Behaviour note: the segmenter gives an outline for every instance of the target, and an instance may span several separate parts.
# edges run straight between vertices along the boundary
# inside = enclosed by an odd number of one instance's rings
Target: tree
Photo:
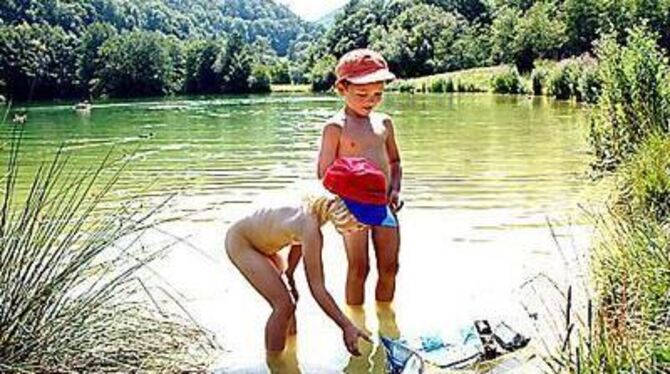
[[[492,25],[493,51],[493,62],[515,63],[519,71],[523,73],[532,70],[534,60],[538,58],[558,58],[566,40],[566,28],[554,3],[549,1],[535,2],[523,15],[518,9],[510,7],[503,7],[499,12]]]
[[[492,47],[492,42],[489,28],[484,25],[476,24],[466,25],[460,35],[454,42],[445,58],[445,70],[466,69],[481,66],[486,66],[491,63]]]
[[[78,84],[76,77],[76,63],[75,58],[76,38],[71,34],[64,31],[61,27],[36,24],[32,25],[25,23],[14,26],[0,26],[0,80],[5,80],[7,95],[16,100],[23,100],[42,99],[54,97],[64,97],[77,94]]]
[[[100,69],[99,52],[100,48],[107,40],[116,35],[116,30],[112,25],[105,23],[100,23],[96,22],[86,27],[85,31],[81,38],[80,44],[77,50],[77,75],[86,92],[96,85],[95,79],[95,73]]]
[[[516,55],[516,41],[518,37],[518,31],[520,27],[522,12],[515,8],[505,6],[498,10],[498,13],[492,23],[492,58],[494,63],[507,63],[514,62]]]
[[[417,4],[405,10],[397,16],[389,26],[388,31],[379,25],[375,30],[371,39],[373,49],[379,50],[388,60],[392,70],[401,76],[408,77],[430,74],[440,70],[445,66],[448,53],[460,30],[462,23],[457,17],[433,5]]]
[[[253,92],[260,93],[271,92],[271,87],[270,83],[271,81],[271,77],[269,71],[267,67],[262,65],[257,65],[252,68],[251,74],[248,78],[248,82],[249,90]]]
[[[167,40],[161,33],[142,31],[134,31],[129,33],[118,35],[106,41],[99,50],[101,66],[97,73],[99,80],[98,92],[112,96],[155,96],[170,93],[174,85],[170,80],[173,76],[174,62],[171,58]]]
[[[310,71],[310,80],[312,83],[312,91],[319,92],[326,91],[331,89],[336,79],[334,72],[337,60],[334,56],[328,55],[317,62]]]
[[[214,71],[223,75],[222,84],[222,88],[223,92],[234,93],[248,92],[249,88],[248,79],[251,73],[252,67],[252,60],[247,46],[244,45],[242,38],[239,34],[233,34],[227,41],[224,50],[219,56],[214,65]]]
[[[455,12],[461,15],[470,22],[476,21],[483,24],[490,24],[492,15],[492,4],[486,0],[424,0],[425,3],[432,4],[437,6],[448,12]]]
[[[352,49],[367,47],[370,43],[370,37],[373,29],[380,24],[382,18],[379,10],[384,8],[384,1],[380,0],[365,1],[357,0],[352,0],[345,6],[340,14],[336,17],[334,25],[328,30],[324,37],[324,40],[328,53],[332,53],[337,59]]]
[[[220,71],[217,71],[214,66],[218,58],[223,51],[224,42],[220,40],[208,39],[210,40],[195,40],[190,42],[186,48],[186,55],[185,80],[184,89],[186,93],[193,94],[205,94],[220,93],[222,86],[223,76]]]
[[[269,66],[269,73],[271,78],[271,82],[277,84],[287,84],[291,83],[290,67],[290,63],[288,59],[284,58],[278,58],[273,65]]]
[[[598,33],[601,27],[602,9],[603,0],[566,0],[562,7],[564,11],[567,37],[567,48],[571,54],[580,54],[592,49],[592,44],[598,37]]]
[[[526,13],[519,24],[519,30],[517,36],[515,52],[515,63],[520,72],[531,72],[534,60],[540,58],[551,58],[555,59],[559,58],[561,50],[566,40],[566,30],[565,23],[560,19],[556,5],[550,1],[542,1],[534,4]]]

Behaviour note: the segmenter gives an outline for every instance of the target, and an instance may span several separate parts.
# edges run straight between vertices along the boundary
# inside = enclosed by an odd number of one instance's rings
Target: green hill
[[[181,39],[196,37],[210,37],[235,32],[240,34],[248,42],[252,42],[260,36],[268,38],[279,55],[285,55],[292,43],[299,35],[310,32],[313,26],[301,19],[285,6],[268,0],[67,0],[29,0],[25,1],[0,1],[0,24],[10,25],[24,23],[37,23],[60,26],[66,31],[76,34],[81,34],[87,25],[96,22],[104,22],[112,25],[118,30],[131,30],[136,29],[158,31],[168,35],[174,35]]]

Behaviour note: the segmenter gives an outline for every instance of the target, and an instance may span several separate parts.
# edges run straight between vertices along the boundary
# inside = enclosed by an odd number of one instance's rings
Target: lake
[[[588,245],[592,227],[582,218],[580,205],[589,205],[594,195],[589,169],[587,110],[574,103],[552,101],[545,97],[503,96],[484,94],[424,95],[388,94],[381,109],[393,117],[402,160],[404,209],[399,213],[402,239],[397,294],[392,308],[374,304],[375,262],[367,284],[368,299],[363,309],[345,308],[355,321],[375,334],[397,336],[458,329],[477,318],[504,319],[533,335],[533,322],[528,316],[531,300],[539,292],[523,283],[541,273],[563,285],[575,278],[567,257],[578,257]],[[113,146],[113,154],[133,159],[113,193],[120,199],[134,195],[160,197],[175,195],[161,214],[180,218],[147,233],[143,245],[173,244],[168,255],[150,266],[145,275],[158,285],[174,293],[205,327],[215,332],[226,352],[217,363],[222,372],[265,372],[269,368],[276,372],[383,372],[383,353],[377,345],[365,345],[363,358],[350,359],[342,343],[340,330],[323,314],[311,298],[301,270],[296,279],[301,296],[297,313],[299,334],[282,361],[266,363],[263,345],[263,327],[270,309],[231,265],[222,249],[226,227],[256,200],[286,196],[295,192],[303,182],[315,179],[315,165],[322,123],[342,105],[336,95],[286,95],[172,98],[156,100],[95,103],[89,115],[76,114],[69,105],[31,105],[21,153],[28,170],[34,170],[39,161],[50,157],[61,143],[72,153],[72,164],[77,168],[95,167]],[[324,262],[328,288],[342,307],[346,262],[342,241],[331,226],[324,227]]]

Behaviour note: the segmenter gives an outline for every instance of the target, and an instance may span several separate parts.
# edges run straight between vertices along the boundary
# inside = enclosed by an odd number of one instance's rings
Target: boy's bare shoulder
[[[388,126],[388,125],[392,124],[392,120],[391,116],[385,113],[378,112],[374,112],[370,114],[372,122],[373,121],[379,123],[383,123],[383,124]]]
[[[325,121],[325,127],[332,126],[334,126],[340,128],[340,129],[344,127],[345,123],[345,115],[344,111],[339,111]]]

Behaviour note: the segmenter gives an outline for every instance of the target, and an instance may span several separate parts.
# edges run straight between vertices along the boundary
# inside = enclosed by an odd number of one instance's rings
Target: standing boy
[[[321,147],[318,162],[318,177],[322,178],[326,169],[339,157],[364,157],[378,166],[386,176],[389,209],[395,213],[401,206],[399,198],[401,183],[401,173],[400,158],[395,139],[393,125],[390,117],[373,111],[381,102],[385,83],[395,79],[383,57],[378,53],[368,49],[358,49],[349,52],[341,57],[336,68],[336,89],[343,98],[345,103],[344,109],[328,120],[323,130]],[[369,272],[368,235],[371,234],[377,261],[377,268],[379,276],[375,292],[376,300],[382,302],[391,302],[395,292],[395,280],[398,269],[399,235],[399,227],[370,226],[370,228],[343,236],[347,254],[348,266],[345,295],[347,303],[351,305],[363,305],[365,281]]]

